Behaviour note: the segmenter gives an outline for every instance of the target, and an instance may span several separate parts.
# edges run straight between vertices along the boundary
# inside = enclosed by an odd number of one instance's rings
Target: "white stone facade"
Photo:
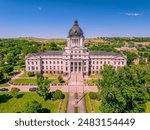
[[[27,55],[25,59],[26,61],[26,71],[29,72],[51,73],[55,74],[59,74],[70,75],[71,72],[79,72],[83,74],[83,75],[94,74],[98,72],[103,69],[104,64],[112,65],[116,70],[117,68],[125,66],[127,61],[126,56],[122,55],[122,54],[110,52],[96,51],[88,51],[88,50],[84,45],[84,38],[82,29],[79,27],[77,21],[75,21],[74,26],[70,29],[68,38],[67,39],[68,44],[67,45],[64,50],[65,51],[54,51],[40,52]]]

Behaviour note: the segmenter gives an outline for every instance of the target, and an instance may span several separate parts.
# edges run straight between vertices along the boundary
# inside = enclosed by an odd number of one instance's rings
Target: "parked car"
[[[0,88],[0,91],[9,91],[9,89],[7,88]]]
[[[38,90],[38,88],[32,87],[34,88],[29,88],[29,91],[34,92]]]

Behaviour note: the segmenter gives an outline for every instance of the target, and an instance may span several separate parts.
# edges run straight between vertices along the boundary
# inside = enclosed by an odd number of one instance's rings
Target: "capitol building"
[[[50,51],[34,53],[30,54],[25,57],[26,69],[27,72],[38,72],[48,74],[62,74],[70,76],[71,73],[76,72],[81,73],[83,76],[86,75],[98,73],[101,69],[102,70],[105,64],[110,65],[117,69],[126,65],[127,59],[125,55],[117,53],[112,52],[96,51],[89,51],[86,46],[85,48],[84,41],[84,34],[82,30],[78,25],[78,21],[74,21],[74,25],[73,26],[69,31],[69,33],[67,39],[67,45],[63,51]]]

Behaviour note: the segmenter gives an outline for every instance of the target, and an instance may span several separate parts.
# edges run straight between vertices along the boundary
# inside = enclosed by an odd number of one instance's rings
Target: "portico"
[[[83,72],[83,62],[81,61],[71,61],[70,64],[70,70],[71,68],[70,72]]]

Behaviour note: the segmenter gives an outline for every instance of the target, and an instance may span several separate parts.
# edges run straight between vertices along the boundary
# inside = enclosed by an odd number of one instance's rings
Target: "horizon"
[[[8,0],[1,0],[0,5],[0,18],[1,16],[0,25],[0,38],[9,38],[30,37],[52,39],[64,39],[68,36],[68,32],[73,25],[74,20],[76,19],[79,21],[79,25],[82,29],[84,33],[85,38],[110,37],[121,37],[126,38],[139,37],[150,38],[150,10],[149,5],[150,7],[150,1],[146,0],[140,1],[142,0],[121,0],[123,1],[115,0],[56,0],[12,0],[14,1]]]

